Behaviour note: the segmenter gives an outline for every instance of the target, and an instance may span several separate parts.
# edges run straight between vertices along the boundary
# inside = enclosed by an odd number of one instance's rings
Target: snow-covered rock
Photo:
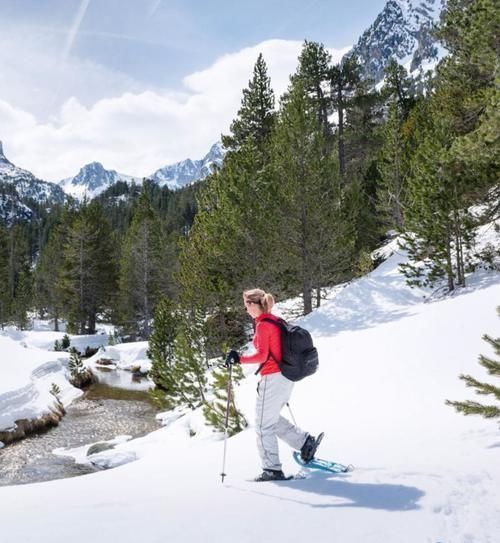
[[[134,183],[139,184],[143,181],[139,178],[119,173],[114,170],[106,170],[100,162],[93,162],[82,167],[76,176],[64,179],[58,183],[64,191],[69,194],[78,199],[82,199],[86,197],[90,199],[94,198],[100,194],[116,182],[122,181],[128,183]]]
[[[390,59],[394,59],[407,68],[408,72],[415,77],[425,70],[431,69],[445,52],[438,44],[437,40],[431,34],[434,24],[438,22],[445,0],[389,0],[374,22],[362,35],[351,51],[347,52],[347,56],[356,55],[359,59],[365,76],[373,80],[376,85],[384,79],[384,70]]]
[[[205,157],[199,160],[188,159],[171,165],[164,166],[152,174],[146,177],[156,182],[161,186],[167,186],[172,189],[177,189],[206,177],[212,170],[213,166],[219,166],[223,163],[224,153],[221,142],[217,142],[211,148]],[[141,184],[143,179],[105,169],[100,162],[94,162],[81,168],[77,175],[60,181],[59,186],[68,194],[80,200],[85,197],[92,199],[99,195],[112,185],[118,182]]]
[[[167,186],[172,189],[176,189],[204,178],[211,173],[213,166],[220,167],[223,161],[225,153],[221,143],[217,142],[211,148],[205,157],[199,160],[193,160],[189,159],[170,165],[161,168],[148,177],[157,182],[161,186]]]
[[[38,179],[30,172],[16,166],[8,160],[4,153],[2,143],[0,140],[0,223],[9,224],[15,220],[21,220],[28,221],[35,220],[38,216],[40,205],[50,208],[52,204],[62,204],[65,200],[65,194],[58,185]]]

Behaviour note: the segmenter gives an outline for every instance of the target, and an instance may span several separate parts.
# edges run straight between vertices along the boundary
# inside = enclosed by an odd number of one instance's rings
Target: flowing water
[[[89,388],[81,398],[68,406],[66,415],[62,419],[58,426],[40,434],[31,435],[0,450],[0,486],[31,483],[76,476],[97,471],[93,466],[76,464],[72,458],[53,455],[52,450],[60,447],[71,448],[112,439],[118,435],[142,436],[161,427],[155,417],[157,410],[151,402],[146,390],[150,384],[146,380],[134,384],[130,382],[131,390],[114,387],[101,382]],[[105,380],[109,382],[131,380],[131,373],[119,371],[120,377],[116,371],[107,373]]]

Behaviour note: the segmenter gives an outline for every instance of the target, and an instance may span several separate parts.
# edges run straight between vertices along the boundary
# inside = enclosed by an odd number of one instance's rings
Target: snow
[[[68,357],[67,353],[48,352],[40,349],[29,348],[5,335],[0,335],[0,350],[1,356],[0,369],[1,373],[0,388],[0,431],[15,427],[15,421],[23,419],[34,419],[49,413],[55,402],[55,398],[50,392],[53,382],[62,390],[59,397],[63,405],[67,405],[77,397],[81,395],[81,391],[71,386],[66,376],[66,369]]]
[[[199,411],[161,414],[165,427],[139,439],[116,438],[113,449],[97,454],[102,467],[120,466],[81,477],[36,484],[0,488],[2,540],[8,543],[48,542],[103,543],[112,538],[124,543],[146,542],[262,542],[423,543],[494,543],[500,532],[500,438],[497,423],[477,417],[464,417],[443,403],[448,399],[475,399],[474,393],[458,377],[461,372],[490,380],[477,362],[478,354],[493,354],[481,337],[485,332],[497,338],[500,323],[495,309],[500,303],[500,273],[483,269],[468,277],[468,287],[451,296],[434,301],[427,291],[409,289],[396,268],[407,258],[395,241],[383,249],[387,260],[370,274],[335,290],[323,306],[301,321],[312,331],[322,361],[317,374],[296,385],[290,405],[300,426],[313,433],[326,432],[318,457],[354,464],[355,472],[340,476],[313,471],[307,479],[276,483],[249,482],[260,470],[252,426],[228,441],[225,484],[221,483],[223,439],[205,426]],[[2,392],[26,383],[34,370],[62,353],[47,353],[0,335]],[[252,423],[256,381],[252,368],[245,368],[247,378],[236,389],[236,402]],[[145,345],[105,347],[120,365],[144,361]],[[285,472],[299,471],[287,446],[280,447]],[[498,235],[491,229],[480,234],[498,246]],[[60,451],[86,463],[82,450]],[[12,383],[5,386],[4,375],[11,374]],[[294,304],[281,304],[280,311],[285,312]]]

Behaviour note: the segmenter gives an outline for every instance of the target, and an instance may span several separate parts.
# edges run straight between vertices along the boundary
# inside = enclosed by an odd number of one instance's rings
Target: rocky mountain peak
[[[9,166],[13,166],[12,164],[6,157],[3,150],[3,144],[1,140],[0,141],[0,164],[9,165]]]
[[[221,166],[225,153],[221,142],[216,142],[202,159],[198,160],[187,159],[161,168],[148,177],[157,182],[162,186],[167,186],[172,189],[176,189],[196,181],[204,178],[211,173],[213,166]]]
[[[437,41],[432,34],[433,26],[439,19],[445,0],[388,0],[384,8],[373,23],[362,35],[348,55],[356,55],[359,59],[366,76],[378,83],[384,79],[384,70],[390,59],[394,59],[405,66],[410,73],[426,70],[438,60],[438,52]]]

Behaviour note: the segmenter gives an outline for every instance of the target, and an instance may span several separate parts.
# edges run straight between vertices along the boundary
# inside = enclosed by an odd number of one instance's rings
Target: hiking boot
[[[300,451],[302,461],[306,464],[310,462],[314,457],[323,437],[324,433],[320,433],[317,438],[309,434],[308,435]]]
[[[255,478],[255,481],[260,482],[280,480],[285,480],[286,478],[282,470],[281,470],[264,469],[262,473],[262,474]]]

